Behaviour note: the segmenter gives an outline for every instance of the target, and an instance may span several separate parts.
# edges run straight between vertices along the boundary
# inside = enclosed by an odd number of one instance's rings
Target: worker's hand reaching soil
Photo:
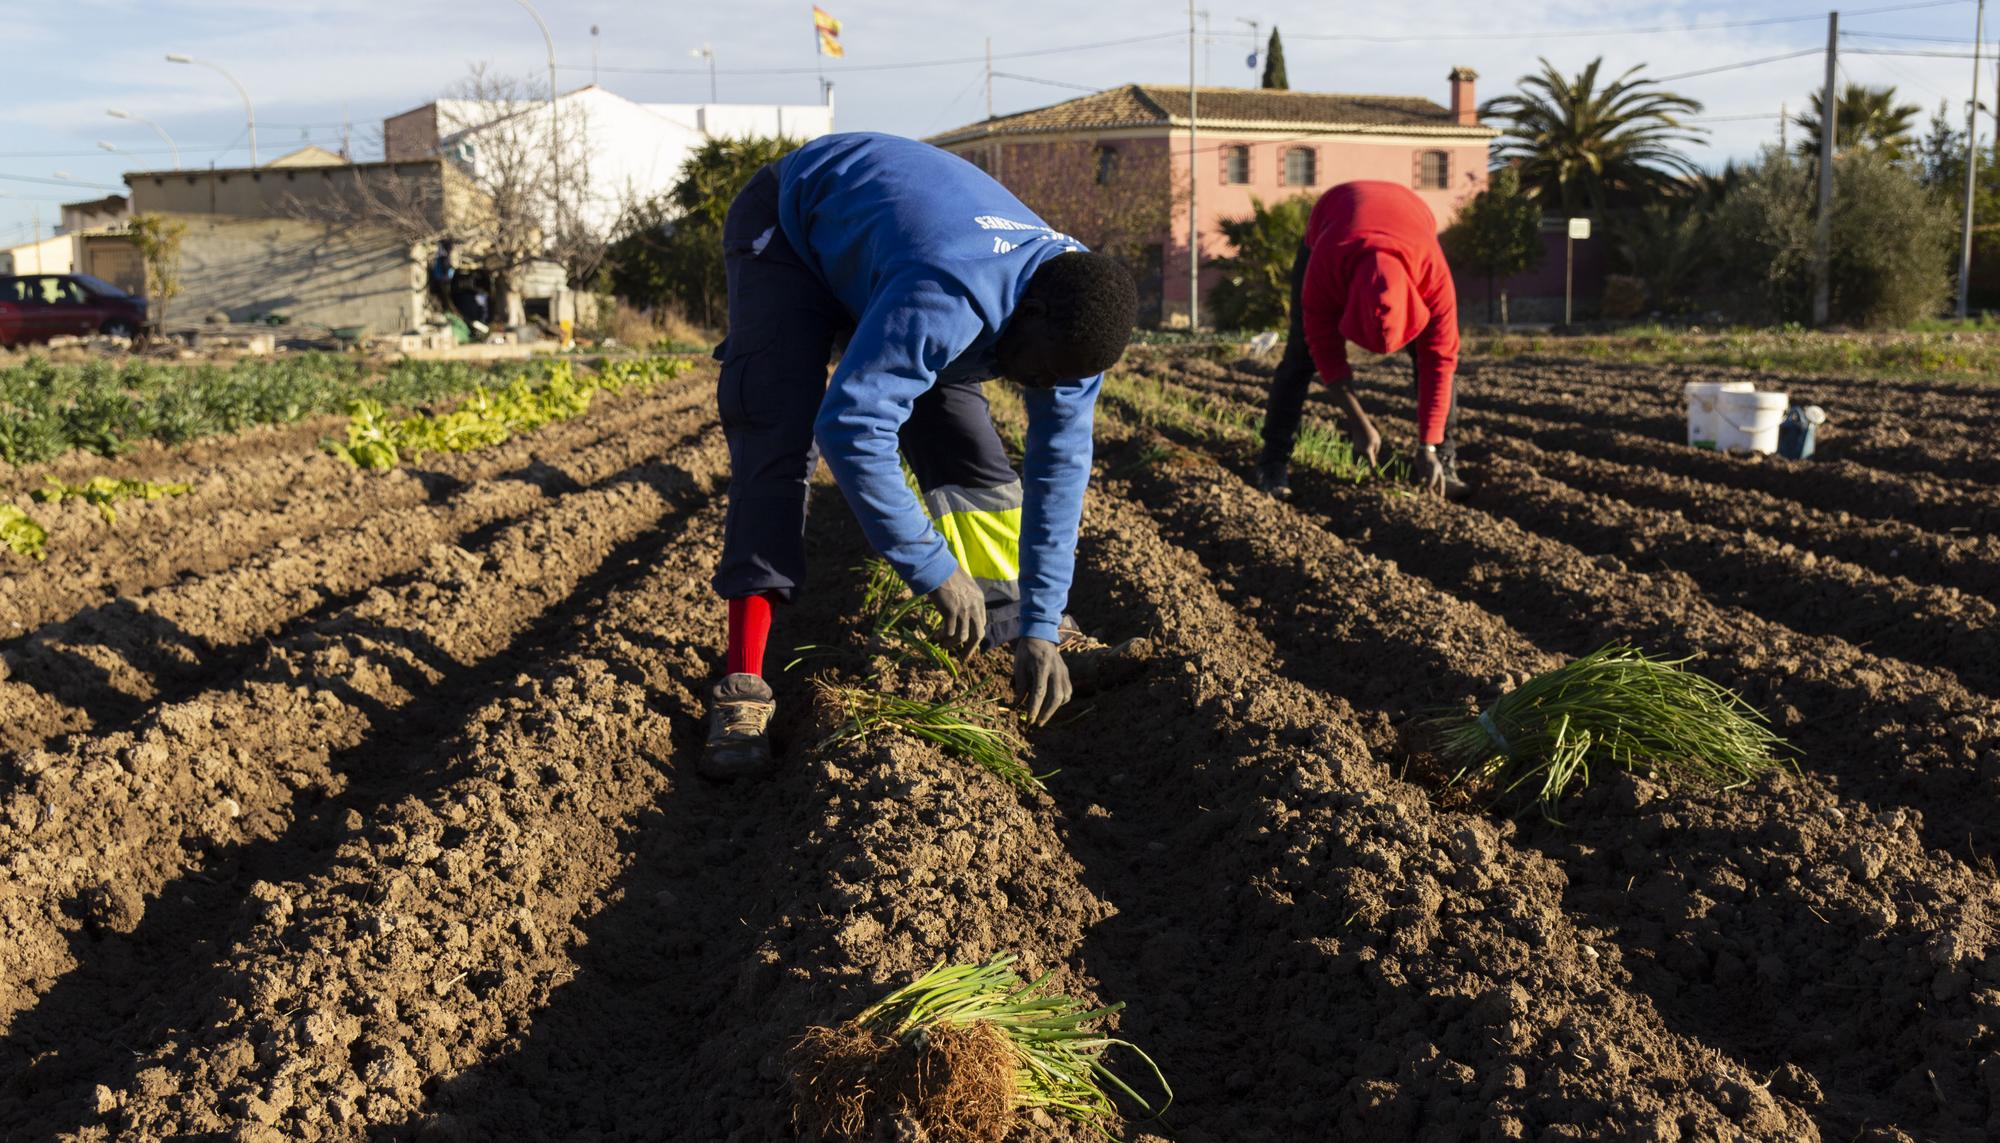
[[[928,598],[937,608],[943,620],[941,634],[948,639],[966,647],[977,648],[983,643],[987,621],[983,592],[976,582],[960,566],[944,584],[929,593]]]
[[[1067,667],[1053,642],[1033,637],[1022,637],[1016,641],[1013,685],[1017,704],[1028,722],[1034,725],[1043,725],[1072,697],[1072,688]]]
[[[1363,457],[1372,468],[1378,464],[1382,437],[1368,416],[1351,381],[1342,381],[1331,386],[1345,416],[1349,435],[1359,456]]]
[[[1434,446],[1425,446],[1418,450],[1415,475],[1428,494],[1442,497],[1446,495],[1447,473],[1443,462]]]

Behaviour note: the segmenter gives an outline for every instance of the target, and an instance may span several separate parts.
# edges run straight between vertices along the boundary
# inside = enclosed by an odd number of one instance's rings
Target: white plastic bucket
[[[1719,425],[1717,399],[1721,393],[1747,393],[1755,391],[1752,382],[1689,382],[1684,387],[1687,403],[1688,439],[1689,446],[1711,449],[1718,448]]]
[[[1780,427],[1789,404],[1787,393],[1725,391],[1716,397],[1717,448],[1724,450],[1746,450],[1768,454],[1776,452]]]

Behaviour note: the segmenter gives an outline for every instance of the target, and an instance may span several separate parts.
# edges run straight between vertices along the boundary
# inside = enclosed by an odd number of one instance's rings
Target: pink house
[[[1462,66],[1449,72],[1449,106],[1419,97],[1232,88],[1196,88],[1192,180],[1204,263],[1232,252],[1219,233],[1218,220],[1250,214],[1252,197],[1271,203],[1301,194],[1316,196],[1335,184],[1361,179],[1399,181],[1414,188],[1432,207],[1441,228],[1448,224],[1462,204],[1486,185],[1489,142],[1498,132],[1477,122],[1475,72]],[[1166,151],[1175,182],[1190,181],[1190,90],[1185,87],[1132,84],[1034,110],[985,120],[931,138],[929,142],[970,159],[1006,183],[1008,165],[1032,161],[1023,149],[1089,143],[1107,165]],[[1182,199],[1172,228],[1148,254],[1144,268],[1149,306],[1166,325],[1186,324],[1188,309],[1188,204]],[[1205,294],[1220,275],[1204,270],[1201,285]]]

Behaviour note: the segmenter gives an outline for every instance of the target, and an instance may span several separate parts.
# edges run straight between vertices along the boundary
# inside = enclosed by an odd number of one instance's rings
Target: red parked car
[[[144,330],[147,304],[116,286],[85,274],[35,274],[0,276],[0,346],[45,342],[56,336],[101,334],[132,337]]]

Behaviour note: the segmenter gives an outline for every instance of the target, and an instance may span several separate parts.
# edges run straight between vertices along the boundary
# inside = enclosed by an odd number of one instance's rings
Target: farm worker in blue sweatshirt
[[[731,461],[723,555],[712,583],[729,605],[729,642],[724,676],[712,688],[703,772],[724,780],[767,769],[773,694],[761,673],[773,602],[790,602],[805,578],[804,530],[809,480],[822,455],[868,540],[908,585],[938,606],[946,635],[965,644],[1014,645],[1016,697],[1031,721],[1044,722],[1070,695],[1069,671],[1057,651],[1091,457],[1092,414],[1102,374],[1122,354],[1136,319],[1137,289],[1123,266],[1056,231],[972,163],[928,145],[884,134],[825,135],[759,171],[734,199],[723,233],[730,321],[717,394]],[[1017,477],[995,430],[979,383],[1000,376],[1021,385],[1028,423],[1022,473]],[[905,481],[905,459],[923,499]],[[826,365],[843,344],[830,380]]]

